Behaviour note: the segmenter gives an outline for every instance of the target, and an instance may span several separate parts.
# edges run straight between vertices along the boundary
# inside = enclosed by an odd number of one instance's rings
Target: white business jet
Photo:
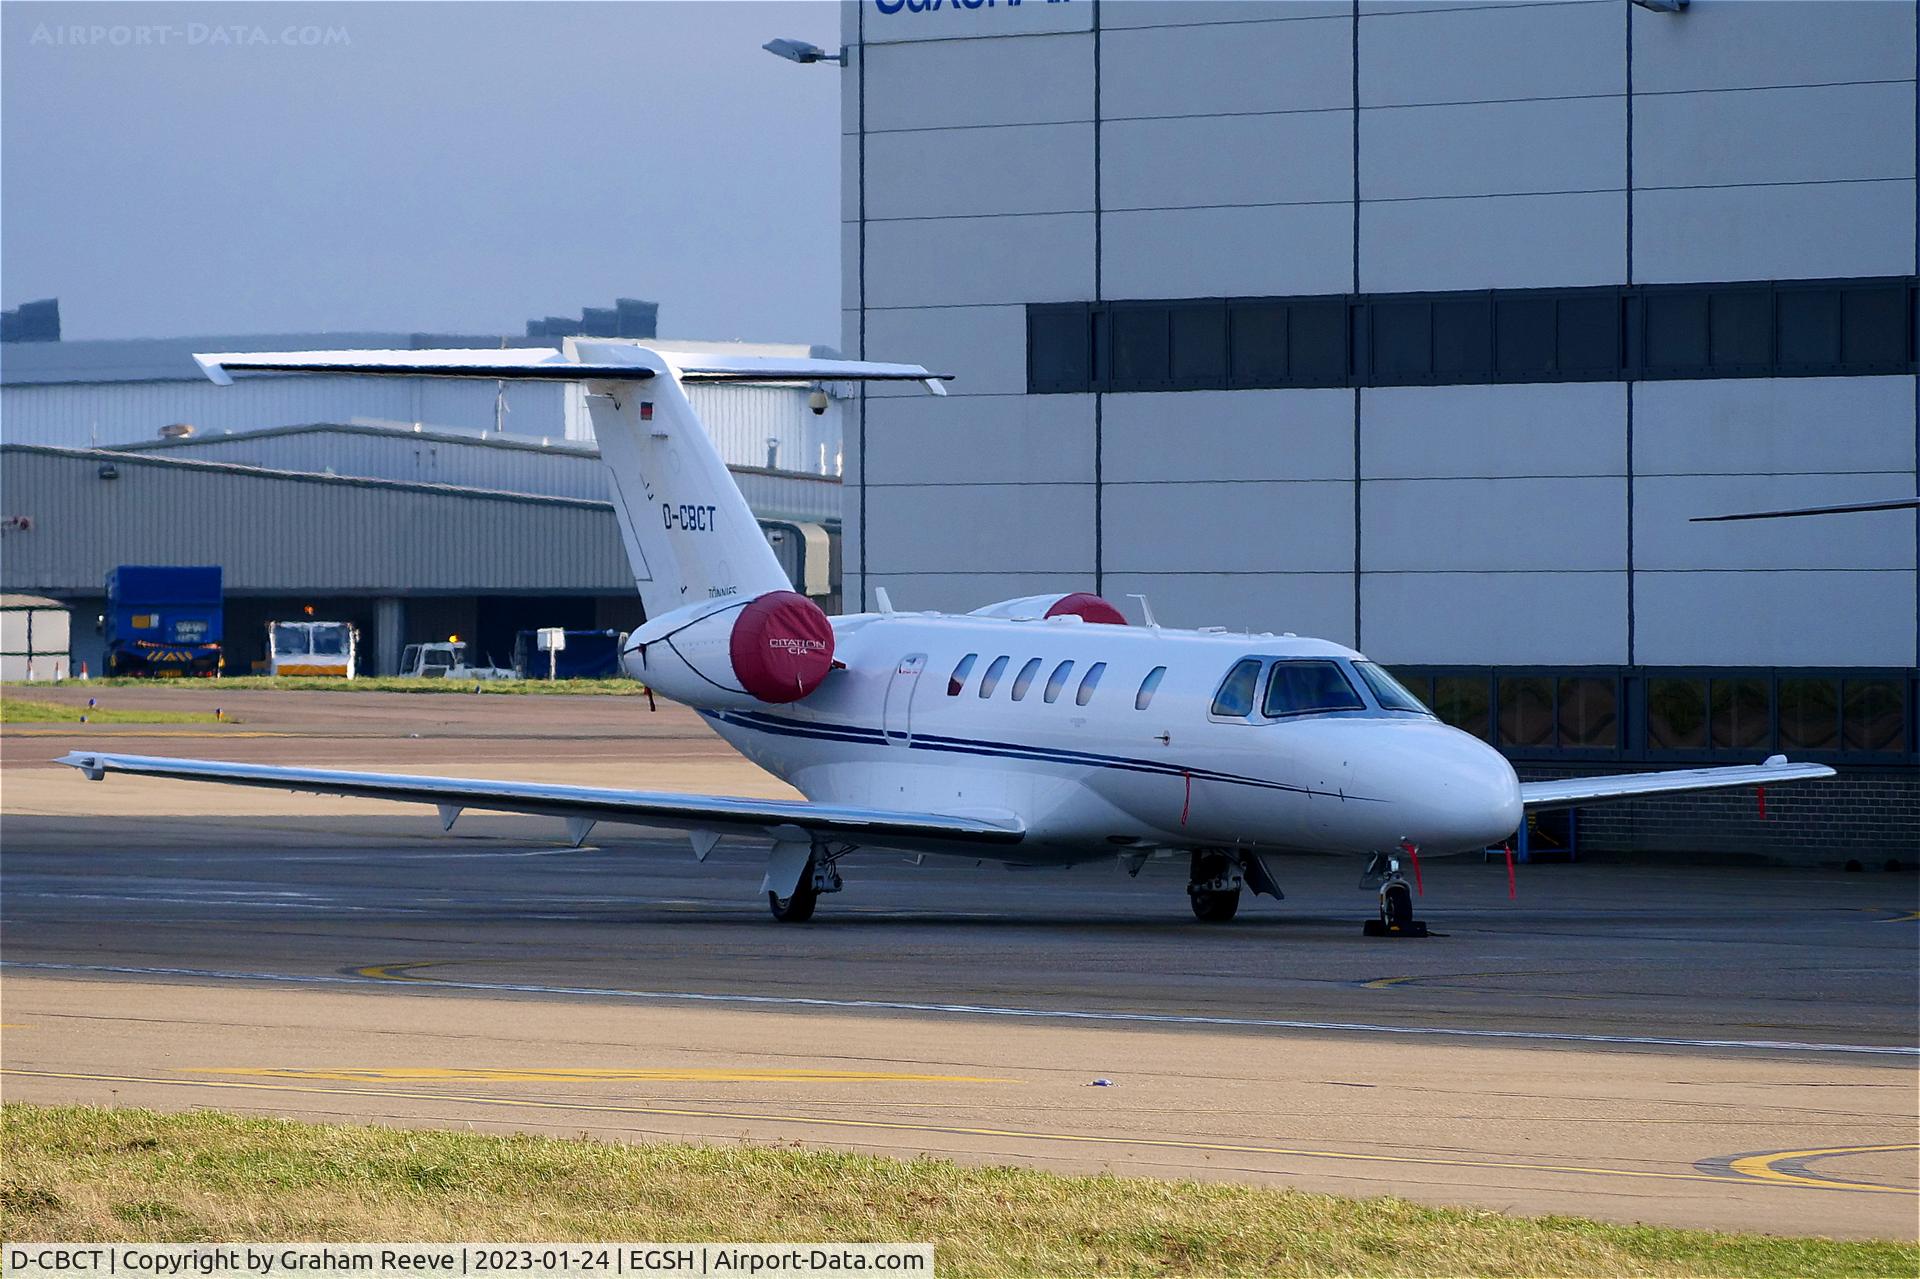
[[[346,374],[582,382],[646,621],[625,644],[624,671],[697,712],[749,759],[800,790],[806,802],[340,771],[76,751],[62,759],[94,778],[123,773],[435,804],[447,828],[464,808],[559,816],[576,847],[599,821],[684,830],[702,861],[722,835],[747,835],[772,845],[762,886],[776,920],[808,920],[821,894],[841,890],[840,861],[857,847],[1055,867],[1115,858],[1135,873],[1150,856],[1188,858],[1191,909],[1204,922],[1231,919],[1245,889],[1280,898],[1274,867],[1286,854],[1344,852],[1368,859],[1361,885],[1380,892],[1372,933],[1419,934],[1402,857],[1418,872],[1418,853],[1483,849],[1513,835],[1528,810],[1682,791],[1767,785],[1832,776],[1832,768],[1775,757],[1756,765],[1521,783],[1500,753],[1442,723],[1384,669],[1344,645],[1304,637],[1159,627],[1142,599],[1143,626],[1131,626],[1110,602],[1075,591],[999,602],[964,615],[896,612],[880,591],[881,611],[831,618],[792,588],[682,389],[691,382],[892,381],[944,394],[942,379],[915,365],[715,356],[569,338],[564,349],[216,354],[195,357],[217,384],[240,372]]]

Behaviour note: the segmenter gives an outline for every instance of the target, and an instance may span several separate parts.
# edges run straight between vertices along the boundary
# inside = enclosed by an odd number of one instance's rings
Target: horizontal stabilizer
[[[231,385],[232,374],[249,372],[542,381],[645,381],[657,375],[644,361],[649,355],[672,366],[684,382],[762,382],[890,381],[923,383],[933,394],[946,394],[941,382],[951,375],[936,375],[919,365],[840,360],[661,351],[642,346],[607,342],[589,344],[593,359],[581,360],[553,347],[491,349],[383,350],[206,353],[193,356],[207,377],[218,385]]]
[[[1834,777],[1835,769],[1818,763],[1789,763],[1784,756],[1772,756],[1763,764],[1574,778],[1522,783],[1520,788],[1523,804],[1530,810],[1570,807],[1583,804],[1653,795],[1770,785],[1792,781]]]
[[[1014,815],[992,818],[725,796],[645,792],[548,784],[361,772],[75,751],[56,761],[78,768],[95,780],[116,773],[431,804],[444,816],[466,809],[568,818],[570,839],[596,820],[710,833],[766,834],[778,827],[781,838],[829,835],[862,845],[953,853],[1021,843],[1025,828]]]

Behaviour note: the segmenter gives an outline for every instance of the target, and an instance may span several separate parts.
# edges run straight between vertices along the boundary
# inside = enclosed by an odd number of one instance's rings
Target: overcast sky
[[[831,2],[423,3],[9,3],[0,12],[0,288],[5,306],[57,295],[67,339],[358,330],[521,333],[526,319],[634,297],[660,300],[665,335],[837,343],[839,324],[838,68],[779,62],[758,45],[780,34],[838,48],[838,11]]]

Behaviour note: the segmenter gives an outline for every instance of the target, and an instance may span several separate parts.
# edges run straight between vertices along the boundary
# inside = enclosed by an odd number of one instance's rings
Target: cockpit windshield
[[[343,624],[316,626],[313,630],[313,651],[316,655],[329,656],[341,656],[345,654],[347,642],[347,627]]]
[[[1366,705],[1337,662],[1330,660],[1289,660],[1276,662],[1272,667],[1262,708],[1264,715],[1273,718],[1311,713],[1367,709]]]
[[[1370,661],[1356,661],[1353,666],[1368,686],[1383,709],[1415,712],[1431,715],[1431,710],[1385,669]]]
[[[280,656],[294,656],[305,655],[310,652],[310,637],[307,627],[296,625],[277,625],[272,630],[272,646],[274,653]]]

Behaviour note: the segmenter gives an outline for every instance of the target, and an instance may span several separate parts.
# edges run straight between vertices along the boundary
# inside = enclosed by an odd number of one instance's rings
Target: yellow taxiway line
[[[473,1068],[445,1067],[329,1068],[313,1069],[279,1068],[200,1067],[179,1069],[198,1073],[265,1078],[362,1082],[738,1082],[742,1083],[881,1082],[962,1083],[998,1084],[1022,1082],[1010,1078],[875,1071],[794,1068]]]
[[[1828,1183],[1806,1178],[1729,1176],[1702,1172],[1673,1172],[1407,1154],[1387,1154],[1158,1138],[1082,1134],[775,1113],[738,1112],[663,1106],[643,1106],[396,1089],[329,1087],[233,1080],[194,1080],[3,1068],[0,1075],[93,1082],[415,1100],[519,1109],[688,1118],[750,1123],[782,1123],[830,1128],[996,1138],[1083,1145],[1216,1152],[1374,1164],[1478,1169],[1652,1180],[1920,1195],[1919,1191],[1899,1187]]]
[[[1887,1191],[1895,1188],[1865,1183],[1848,1182],[1783,1171],[1775,1165],[1785,1162],[1846,1155],[1904,1151],[1920,1151],[1920,1145],[1910,1144],[1842,1147],[1754,1154],[1730,1161],[1727,1168],[1742,1176],[1779,1184],[1790,1184],[1832,1189]],[[1903,1193],[1920,1194],[1920,1190],[1910,1190]]]

